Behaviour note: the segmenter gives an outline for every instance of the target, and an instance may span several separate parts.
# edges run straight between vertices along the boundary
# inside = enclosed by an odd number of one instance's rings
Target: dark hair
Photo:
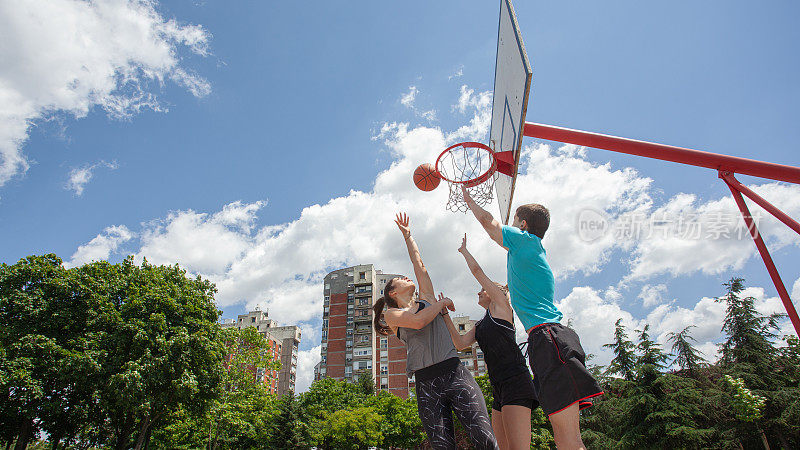
[[[519,206],[516,210],[516,215],[520,221],[524,220],[527,225],[526,231],[543,239],[545,233],[549,227],[550,221],[550,215],[547,208],[540,204],[528,204]]]
[[[376,301],[373,307],[374,314],[373,325],[376,331],[377,332],[382,335],[389,335],[392,329],[382,321],[384,308],[387,305],[394,308],[398,307],[396,300],[389,295],[389,292],[394,290],[392,285],[394,280],[394,278],[387,282],[384,288],[384,295]]]

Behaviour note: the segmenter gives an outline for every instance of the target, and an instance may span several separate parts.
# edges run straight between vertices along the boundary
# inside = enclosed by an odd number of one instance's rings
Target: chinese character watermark
[[[705,213],[691,212],[676,213],[660,212],[652,213],[636,212],[624,213],[615,218],[611,218],[604,212],[588,208],[580,211],[577,217],[576,230],[580,239],[586,242],[593,242],[610,235],[617,240],[641,240],[664,239],[699,240],[738,240],[749,238],[753,231],[757,231],[761,216],[758,212],[745,221],[739,213],[717,211]]]

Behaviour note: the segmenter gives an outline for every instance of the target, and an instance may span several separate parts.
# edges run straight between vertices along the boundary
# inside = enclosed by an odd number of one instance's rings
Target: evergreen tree
[[[671,332],[668,336],[669,341],[673,343],[671,350],[675,357],[673,363],[677,363],[681,369],[687,371],[690,377],[695,378],[701,365],[706,361],[694,347],[691,342],[697,342],[689,333],[689,329],[695,328],[694,324],[686,327],[681,331],[677,333]]]
[[[800,437],[795,434],[796,427],[786,421],[787,417],[792,417],[793,405],[800,394],[792,363],[783,358],[772,342],[783,314],[762,315],[754,308],[755,298],[741,295],[745,287],[743,278],[733,278],[724,284],[727,293],[716,301],[726,303],[726,314],[723,324],[722,331],[728,336],[720,346],[722,355],[719,365],[724,374],[740,380],[755,395],[766,399],[761,418],[750,422],[739,421],[739,424],[728,424],[728,429],[735,428],[733,434],[745,445],[755,446],[759,444],[759,440],[790,447],[800,443]]]
[[[642,330],[637,330],[639,333],[639,342],[636,347],[639,354],[637,358],[637,365],[640,372],[647,371],[657,373],[666,367],[666,362],[669,358],[662,350],[660,345],[650,339],[649,330],[649,324],[645,324]]]
[[[278,403],[278,413],[274,416],[270,425],[269,448],[278,449],[291,449],[308,447],[308,432],[306,424],[300,420],[299,408],[299,404],[293,395],[284,395]]]
[[[770,340],[776,336],[770,331],[777,328],[777,322],[781,315],[765,316],[759,314],[755,308],[753,297],[743,297],[739,294],[745,289],[743,278],[733,278],[728,282],[723,284],[727,290],[726,295],[715,300],[726,303],[726,314],[723,324],[722,331],[727,334],[727,339],[720,345],[722,357],[720,362],[727,372],[738,378],[743,378],[746,384],[756,389],[764,389],[774,385],[768,377],[762,377],[766,373],[772,373],[775,361],[776,351]]]
[[[628,340],[624,325],[621,322],[621,318],[615,322],[614,342],[603,345],[603,347],[612,349],[615,355],[605,373],[611,375],[618,374],[627,380],[633,380],[635,376],[636,366],[636,356],[634,352],[634,344]]]

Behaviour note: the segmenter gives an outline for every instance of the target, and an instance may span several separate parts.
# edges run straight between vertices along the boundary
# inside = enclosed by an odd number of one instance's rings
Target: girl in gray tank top
[[[374,326],[377,332],[386,335],[390,333],[395,334],[407,345],[407,374],[415,378],[415,388],[419,414],[430,443],[433,449],[456,449],[456,444],[452,418],[453,412],[464,427],[476,449],[497,449],[497,443],[492,430],[483,394],[472,376],[461,363],[441,314],[447,309],[454,310],[453,302],[441,295],[437,302],[431,280],[422,261],[420,252],[410,232],[408,215],[398,213],[395,222],[403,235],[419,287],[419,300],[415,301],[416,285],[408,277],[398,277],[389,281],[384,288],[384,296],[376,301],[374,308]]]

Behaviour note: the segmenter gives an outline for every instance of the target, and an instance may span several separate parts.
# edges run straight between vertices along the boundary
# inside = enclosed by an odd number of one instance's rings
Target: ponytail
[[[374,316],[373,321],[373,326],[377,333],[384,335],[393,334],[391,328],[387,325],[383,319],[383,312],[386,306],[397,308],[397,303],[388,293],[393,290],[392,285],[393,278],[386,285],[384,289],[384,295],[377,300],[373,307]]]
[[[384,307],[385,307],[385,301],[384,296],[378,299],[373,307],[374,314],[373,323],[374,328],[376,332],[382,335],[388,335],[391,329],[382,320]]]

